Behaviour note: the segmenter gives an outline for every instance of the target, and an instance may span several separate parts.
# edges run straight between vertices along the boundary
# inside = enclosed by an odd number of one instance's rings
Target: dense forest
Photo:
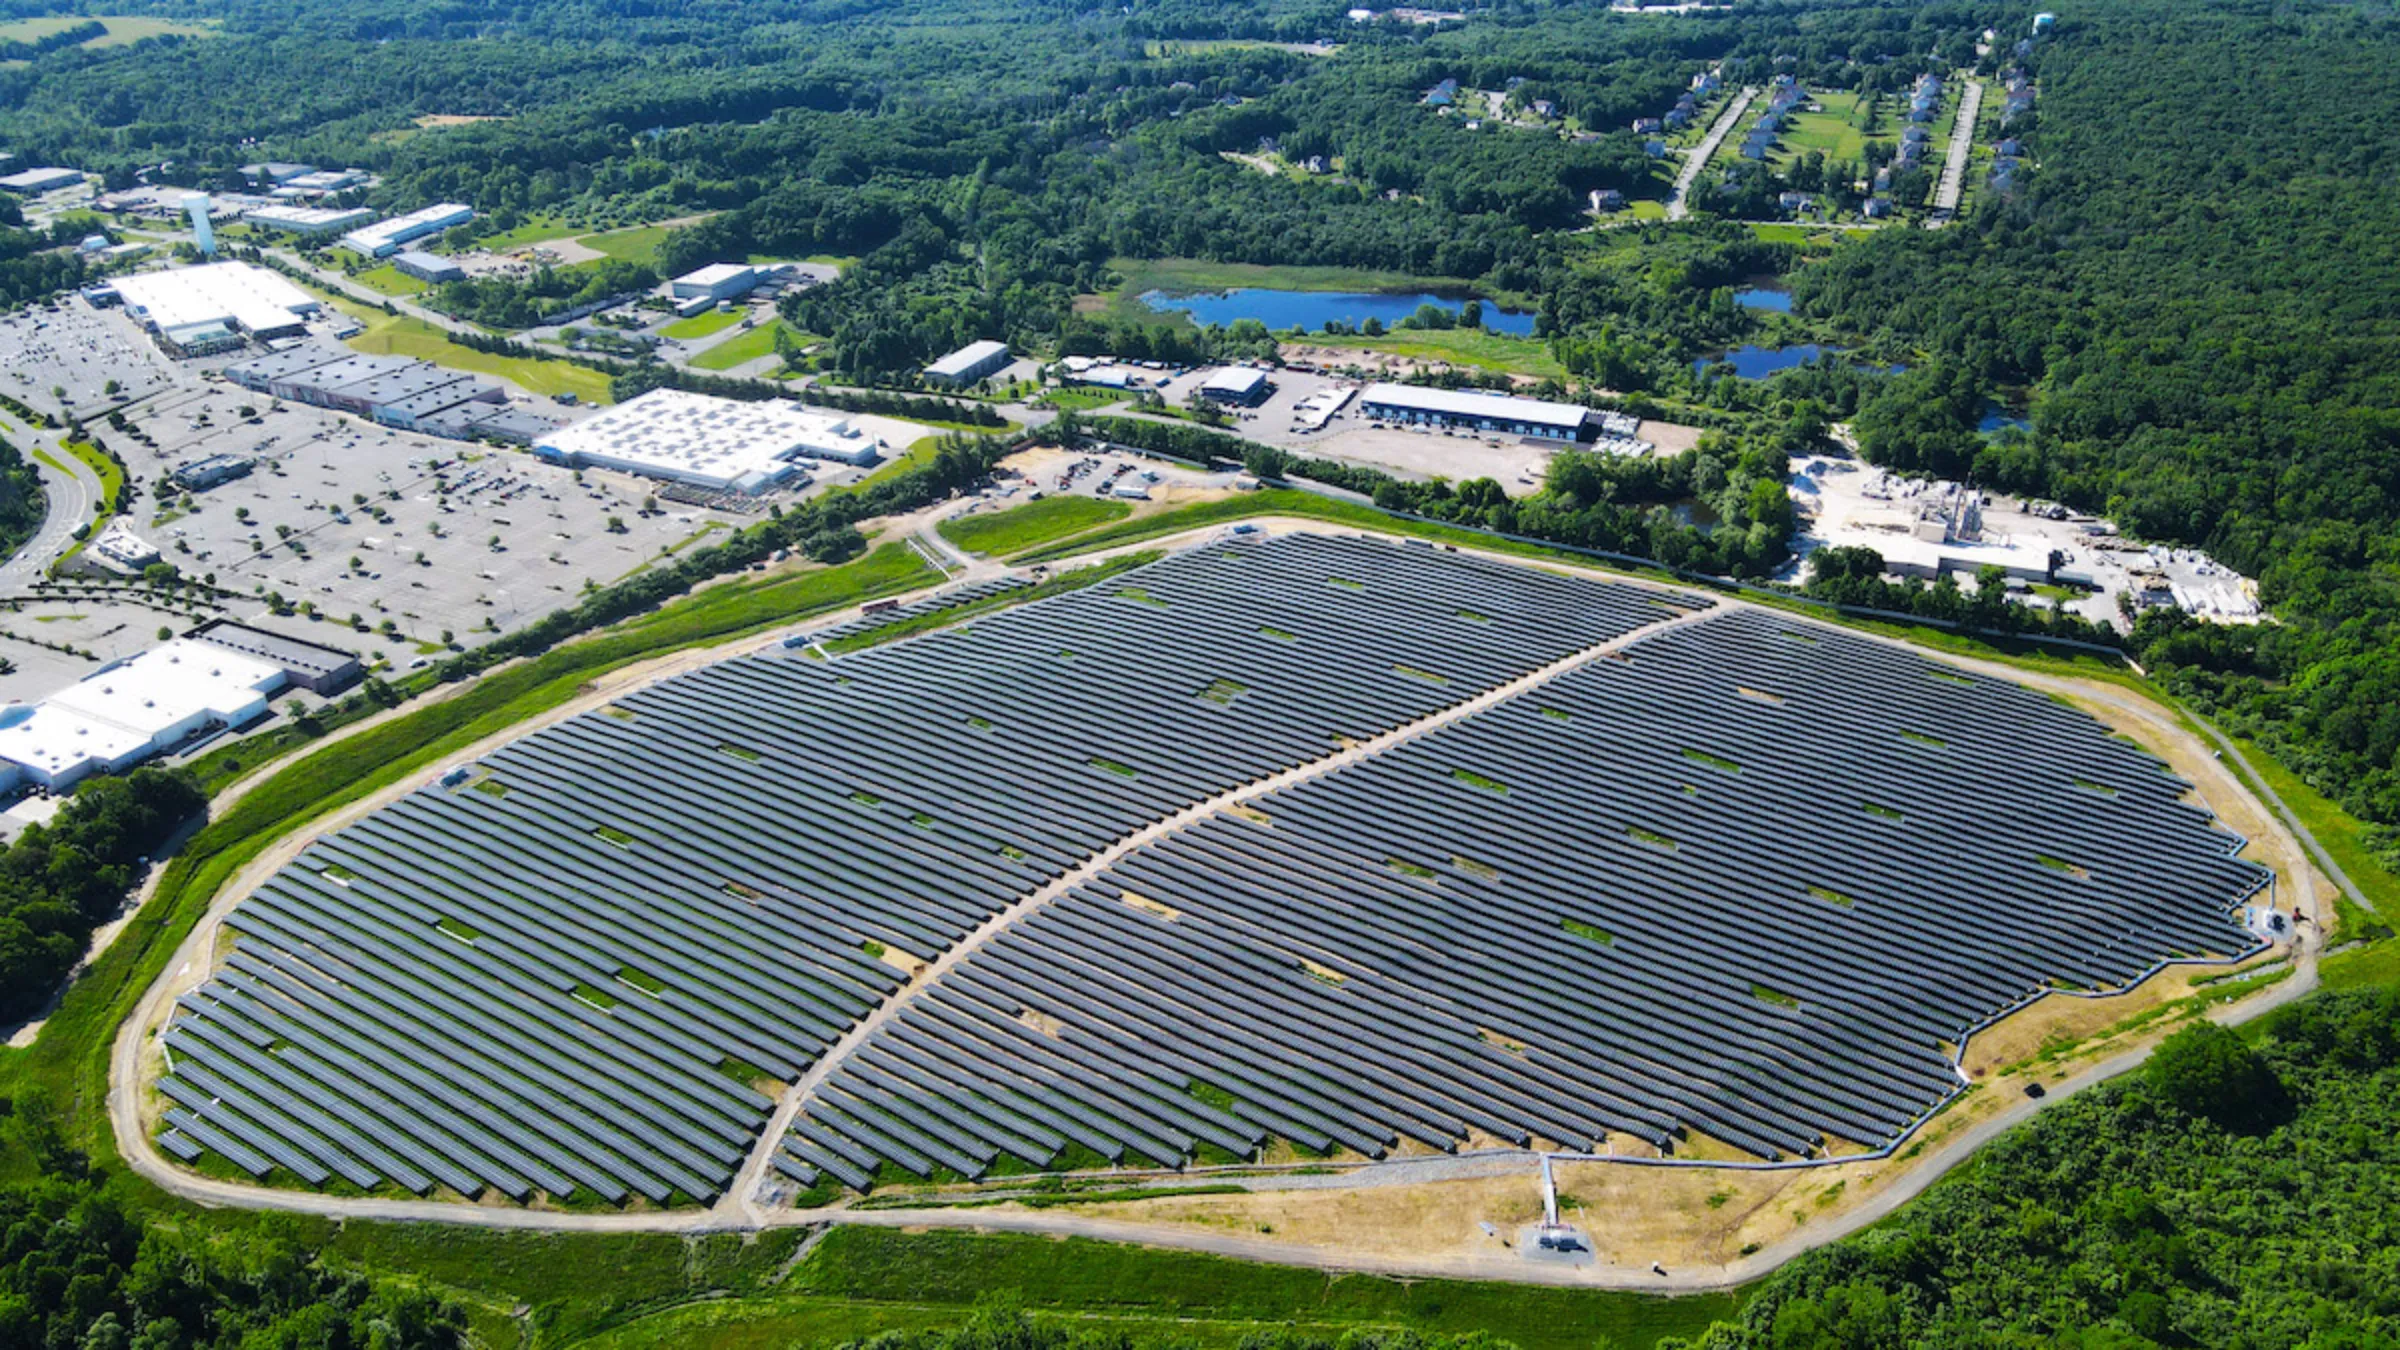
[[[2203,1021],[2175,1034],[2139,1075],[2066,1100],[1991,1146],[1888,1223],[1790,1263],[1758,1288],[1738,1325],[1721,1326],[1699,1342],[1703,1350],[1885,1350],[1978,1346],[2038,1346],[2109,1350],[2178,1346],[2255,1350],[2368,1350],[2400,1342],[2400,1278],[2390,1224],[2400,1209],[2400,990],[2317,994],[2276,1015],[2255,1048],[2235,1033]]]
[[[35,824],[0,851],[0,1023],[13,1023],[40,1010],[83,955],[94,929],[114,916],[138,876],[137,859],[153,853],[206,803],[187,778],[169,771],[141,769],[123,777],[105,776],[91,780],[46,824]]]

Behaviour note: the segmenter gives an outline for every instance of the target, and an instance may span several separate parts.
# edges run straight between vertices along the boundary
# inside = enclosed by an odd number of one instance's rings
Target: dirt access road
[[[698,1233],[827,1222],[996,1229],[1121,1240],[1322,1269],[1680,1292],[1728,1287],[1756,1278],[1801,1251],[1838,1239],[1890,1213],[1995,1136],[2056,1101],[2140,1064],[2147,1049],[2121,1054],[2051,1086],[2045,1099],[2023,1099],[1933,1148],[1873,1203],[1821,1222],[1732,1264],[1659,1275],[1621,1266],[1551,1266],[1491,1253],[1384,1257],[1330,1244],[1309,1246],[1174,1225],[1053,1211],[780,1209],[755,1204],[755,1191],[782,1134],[817,1082],[882,1020],[965,955],[1037,908],[1054,887],[1017,903],[933,965],[828,1055],[787,1096],[736,1183],[713,1208],[666,1212],[570,1213],[488,1204],[329,1196],[220,1181],[177,1169],[158,1152],[141,1120],[144,1060],[153,1053],[151,1033],[178,992],[196,982],[223,916],[238,899],[318,836],[532,729],[608,702],[641,685],[750,650],[758,641],[678,654],[617,673],[566,707],[468,748],[327,820],[316,821],[251,865],[219,897],[121,1032],[112,1058],[109,1111],[120,1149],[135,1170],[173,1193],[201,1204],[274,1209],[339,1218],[436,1221],[525,1230]],[[1988,675],[2108,706],[2162,739],[2198,744],[2216,776],[2200,785],[2206,795],[2251,799],[2247,790],[2170,711],[2107,681],[2075,679],[1919,648],[1891,636],[1864,636]],[[1287,777],[1312,777],[1457,720],[1666,626],[1704,622],[1751,602],[1711,595],[1716,607],[1574,655],[1414,725],[1292,771]],[[1507,1158],[1485,1152],[1366,1162],[1308,1184],[1329,1188],[1375,1186],[1404,1173],[1408,1185],[1487,1176]],[[2210,1014],[2228,1023],[2249,1020],[2315,987],[2316,934],[2307,934],[2295,953],[2296,974],[2265,994]],[[1140,844],[1285,783],[1280,779],[1215,798],[1128,838],[1070,875],[1070,882]],[[2292,857],[2320,852],[2279,803],[2272,803],[2272,824]],[[1549,563],[1557,569],[1673,592],[1683,588],[1595,569]],[[1220,526],[1125,546],[1178,548],[1218,536]],[[2321,915],[2313,880],[2304,866],[2293,870],[2297,905]],[[894,536],[923,535],[946,506],[894,524]],[[1256,523],[1275,532],[1328,529],[1322,522],[1273,517]],[[1219,1176],[1262,1191],[1295,1184],[1276,1175]],[[1518,1154],[1531,1188],[1538,1154]],[[1466,548],[1499,561],[1525,566],[1525,559]],[[973,570],[986,576],[1006,569],[980,562]],[[839,621],[843,616],[822,616],[803,627]]]

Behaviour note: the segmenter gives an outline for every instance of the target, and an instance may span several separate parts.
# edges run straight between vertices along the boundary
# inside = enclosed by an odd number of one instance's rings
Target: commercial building
[[[875,463],[884,446],[845,415],[804,408],[785,401],[745,402],[658,388],[584,421],[549,433],[534,444],[536,455],[567,466],[615,469],[714,491],[753,494],[776,488],[800,473],[799,460],[825,460],[858,465]]]
[[[1236,366],[1220,368],[1209,373],[1198,388],[1201,396],[1214,402],[1247,406],[1255,406],[1267,399],[1272,387],[1265,371],[1253,368]]]
[[[1582,438],[1592,411],[1582,406],[1473,391],[1437,389],[1376,382],[1360,394],[1361,413],[1369,419],[1422,427],[1463,429],[1569,442]]]
[[[375,258],[389,257],[410,242],[473,221],[475,212],[464,204],[442,203],[356,230],[342,236],[342,245],[364,256]]]
[[[463,267],[450,260],[416,250],[405,250],[393,256],[391,264],[399,272],[426,282],[437,284],[463,280],[467,275]]]
[[[321,170],[296,176],[277,188],[275,195],[288,195],[300,197],[317,196],[366,184],[369,175],[360,170]]]
[[[156,545],[138,535],[125,518],[119,517],[111,521],[77,556],[76,561],[84,565],[85,569],[137,576],[144,569],[161,560],[162,554]]]
[[[317,238],[355,229],[374,220],[375,213],[364,208],[338,209],[275,205],[246,211],[241,218],[245,223],[294,235],[303,238]]]
[[[386,425],[459,439],[497,439],[523,445],[556,427],[551,421],[507,409],[505,391],[495,384],[421,360],[387,355],[365,355],[310,345],[268,354],[227,367],[223,374],[233,383],[273,397],[367,417]]]
[[[677,300],[704,299],[712,303],[744,297],[760,283],[760,273],[757,268],[739,264],[711,264],[675,279],[670,284],[670,295]]]
[[[282,186],[314,172],[314,167],[306,164],[278,162],[246,164],[239,171],[245,179],[260,189],[269,189]]]
[[[50,167],[29,169],[0,178],[0,189],[20,195],[38,195],[62,188],[79,185],[86,180],[81,172],[64,168]]]
[[[172,751],[218,728],[244,726],[266,715],[271,696],[285,686],[285,672],[269,662],[221,647],[180,638],[105,667],[81,682],[33,706],[16,705],[0,711],[0,784],[29,784],[61,792],[96,772],[118,772],[162,752]]]
[[[222,648],[279,668],[289,683],[321,695],[335,694],[359,678],[363,670],[357,657],[349,652],[218,618],[185,635],[192,641]]]
[[[953,386],[971,385],[1005,367],[1010,361],[1009,348],[1005,342],[985,340],[972,343],[943,357],[924,368],[923,375],[927,382]]]
[[[224,262],[178,269],[127,275],[114,282],[123,304],[163,342],[188,352],[213,329],[232,336],[236,346],[242,333],[261,340],[304,333],[306,317],[320,311],[321,303],[275,273],[244,262]]]
[[[203,491],[251,474],[255,462],[246,457],[229,454],[216,454],[174,469],[170,476],[175,485],[186,491]]]

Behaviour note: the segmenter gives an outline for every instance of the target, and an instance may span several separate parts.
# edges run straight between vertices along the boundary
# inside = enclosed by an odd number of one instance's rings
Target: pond
[[[1790,313],[1793,307],[1793,300],[1790,291],[1780,284],[1760,284],[1737,289],[1734,293],[1735,302],[1743,307],[1757,310]]]
[[[1363,293],[1240,288],[1217,292],[1175,294],[1150,290],[1139,298],[1154,312],[1183,311],[1201,325],[1230,325],[1240,319],[1256,319],[1278,333],[1297,326],[1316,333],[1329,319],[1355,327],[1374,317],[1388,329],[1429,303],[1456,315],[1466,297],[1426,293]],[[1517,336],[1532,336],[1535,316],[1529,312],[1504,310],[1487,301],[1482,305],[1482,324],[1487,330]]]
[[[1838,354],[1842,349],[1814,343],[1805,343],[1779,348],[1749,344],[1694,361],[1693,370],[1702,371],[1715,364],[1722,363],[1730,366],[1736,376],[1748,379],[1760,379],[1781,371],[1799,367],[1826,355]]]
[[[2030,432],[2031,424],[2029,417],[2014,413],[1999,404],[1987,404],[1985,412],[1976,429],[1982,435],[1991,436],[2011,429]]]

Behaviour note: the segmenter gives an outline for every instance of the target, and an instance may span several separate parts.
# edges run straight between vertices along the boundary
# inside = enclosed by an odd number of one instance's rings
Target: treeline
[[[0,852],[0,1021],[15,1021],[37,1014],[81,958],[96,927],[114,917],[139,876],[139,859],[154,853],[186,821],[206,806],[205,798],[185,775],[141,768],[129,775],[93,778],[47,823],[36,823]]]
[[[1092,437],[1197,461],[1241,465],[1263,480],[1302,478],[1366,495],[1380,508],[1562,544],[1649,559],[1676,568],[1756,579],[1765,577],[1788,560],[1796,514],[1783,484],[1785,452],[1766,435],[1710,434],[1693,450],[1670,456],[1625,456],[1568,448],[1554,452],[1541,491],[1515,499],[1490,477],[1456,483],[1403,481],[1371,468],[1294,456],[1282,450],[1188,424],[1066,414],[1053,427],[1064,438]]]
[[[541,266],[522,282],[499,277],[469,278],[436,286],[427,298],[431,307],[458,319],[494,328],[522,329],[553,321],[552,316],[617,296],[645,292],[657,284],[658,276],[648,266],[611,259],[566,269]]]
[[[106,36],[108,32],[106,25],[96,20],[86,20],[29,41],[18,39],[0,39],[0,61],[27,62],[54,51],[77,46]]]
[[[34,1164],[39,1180],[0,1189],[0,1346],[118,1350],[461,1350],[470,1343],[463,1311],[412,1286],[378,1285],[362,1275],[334,1270],[313,1249],[255,1228],[196,1229],[192,1224],[155,1224],[119,1206],[81,1155],[65,1147],[41,1102],[0,1102],[0,1147]]]
[[[2006,570],[1990,564],[1978,569],[1976,588],[1970,593],[1947,571],[1935,581],[1886,580],[1884,556],[1869,546],[1844,546],[1817,550],[1809,555],[1809,574],[1804,593],[1836,604],[1871,608],[1985,630],[2068,639],[2122,649],[2128,642],[2113,626],[2096,623],[2065,609],[2009,601]]]
[[[2370,1350],[2400,1337],[2400,1270],[2389,1258],[2391,1221],[2400,1200],[2400,989],[2316,994],[2275,1015],[2258,1041],[2200,1020],[2165,1042],[2141,1074],[2075,1095],[2007,1134],[1914,1202],[1867,1232],[1797,1258],[1757,1287],[1737,1324],[1721,1324],[1695,1343],[1704,1350],[1905,1350],[1998,1346],[2141,1350],[2156,1346]],[[1675,1339],[1660,1350],[1691,1350]]]
[[[2143,663],[2231,730],[2256,739],[2316,788],[2388,833],[2400,827],[2400,595],[2388,583],[2400,555],[2400,344],[2389,318],[2400,311],[2400,198],[2386,190],[2391,125],[2400,117],[2400,20],[2389,11],[2312,5],[2286,12],[2108,0],[2036,46],[2043,116],[2032,147],[2044,167],[2035,189],[1944,231],[1881,231],[1792,276],[1798,310],[1915,352],[1909,372],[1866,392],[1853,425],[1869,459],[2103,511],[2132,536],[2203,548],[2256,580],[2280,622],[2211,633],[2180,621],[2147,619],[2135,630]],[[2031,395],[2031,437],[1983,437],[1976,424],[1993,402]]]
[[[38,469],[9,441],[0,437],[0,556],[10,556],[38,531],[47,514],[46,496]]]

